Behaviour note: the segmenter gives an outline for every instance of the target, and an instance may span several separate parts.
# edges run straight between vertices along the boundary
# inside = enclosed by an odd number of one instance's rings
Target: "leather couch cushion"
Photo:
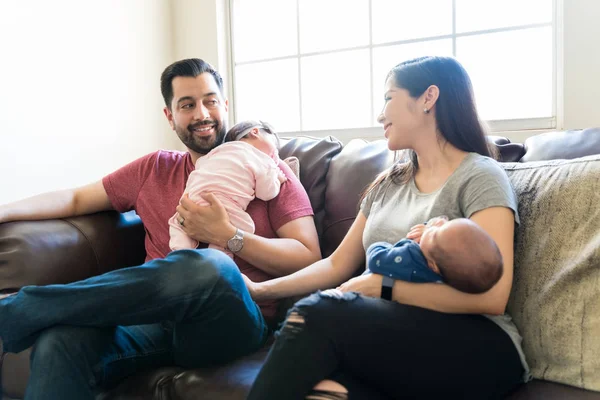
[[[533,380],[525,385],[523,385],[506,399],[509,400],[600,400],[600,393],[585,390],[565,385],[537,380]]]
[[[336,139],[330,136],[323,138],[316,138],[300,136],[292,138],[282,138],[279,154],[282,159],[292,156],[298,157],[300,168],[300,180],[307,192],[315,215],[315,222],[319,236],[321,237],[323,226],[323,220],[325,209],[325,192],[326,178],[332,158],[337,154],[342,151],[342,143]]]
[[[593,390],[600,390],[600,274],[600,196],[600,155],[571,160],[559,160],[508,164],[504,165],[518,197],[521,222],[516,234],[514,283],[508,309],[523,337],[523,346],[533,377]]]
[[[42,285],[74,282],[118,268],[142,264],[145,257],[144,246],[144,231],[140,219],[133,213],[122,214],[115,212],[107,212],[58,220],[13,222],[0,225],[0,290],[17,289],[27,285]]]
[[[326,194],[325,215],[322,248],[323,257],[330,255],[338,246],[353,222],[358,212],[358,204],[362,193],[377,175],[392,164],[394,157],[394,153],[388,150],[386,141],[380,140],[370,142],[360,139],[355,139],[346,144],[341,152],[332,160],[326,180]]]
[[[557,159],[571,159],[596,154],[600,154],[600,128],[588,128],[590,129],[555,132],[550,132],[533,136],[525,140],[524,144],[526,152],[520,161],[524,162]]]

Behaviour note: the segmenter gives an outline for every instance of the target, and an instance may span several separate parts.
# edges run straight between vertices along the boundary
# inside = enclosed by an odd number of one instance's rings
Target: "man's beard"
[[[195,152],[201,154],[206,154],[218,146],[223,143],[227,130],[224,122],[209,120],[204,121],[188,125],[185,129],[175,124],[175,131],[182,142],[186,147]],[[213,135],[201,137],[196,135],[192,129],[204,127],[206,126],[213,126],[216,133],[213,137]]]

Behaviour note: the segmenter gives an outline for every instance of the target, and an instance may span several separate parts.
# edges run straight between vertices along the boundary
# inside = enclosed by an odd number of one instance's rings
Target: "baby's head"
[[[467,293],[481,293],[485,292],[495,285],[503,274],[503,261],[502,256],[494,240],[477,224],[466,218],[460,218],[450,221],[436,219],[433,223],[428,225],[421,237],[420,243],[421,249],[431,268],[440,274],[450,286]]]
[[[277,134],[273,129],[271,125],[262,121],[248,120],[237,123],[229,130],[225,136],[224,142],[231,142],[241,140],[251,145],[270,156],[272,156],[277,153],[277,149],[279,145],[279,138]]]

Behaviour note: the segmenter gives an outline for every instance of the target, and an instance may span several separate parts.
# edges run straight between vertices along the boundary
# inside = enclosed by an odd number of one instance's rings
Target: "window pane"
[[[304,130],[338,129],[370,126],[370,71],[368,50],[355,50],[345,52],[307,57],[301,59],[302,113]]]
[[[271,123],[277,132],[292,131],[300,130],[299,109],[298,68],[298,59],[283,60],[243,65],[235,68],[235,101],[237,122],[247,119],[259,119]]]
[[[402,45],[380,47],[373,49],[373,93],[374,119],[373,124],[377,124],[376,119],[383,107],[384,87],[386,77],[389,71],[396,65],[403,61],[423,56],[452,56],[452,39],[450,39],[413,43]]]
[[[372,0],[373,38],[374,44],[452,34],[452,0],[425,0],[421,1],[407,0]]]
[[[302,53],[313,52],[359,46],[369,44],[369,23],[368,0],[352,0],[351,6],[347,0],[300,0],[300,48]]]
[[[545,117],[552,116],[553,77],[552,43],[552,27],[539,28],[457,38],[457,57],[467,70],[471,78],[479,110],[482,118],[488,120]]]
[[[469,0],[456,0],[456,20],[458,33],[479,30],[483,30],[514,26],[537,23],[550,23],[552,20],[552,0],[499,0],[495,1]]]
[[[239,62],[293,55],[297,54],[297,9],[295,1],[283,0],[235,0],[233,10],[234,52],[235,61]]]

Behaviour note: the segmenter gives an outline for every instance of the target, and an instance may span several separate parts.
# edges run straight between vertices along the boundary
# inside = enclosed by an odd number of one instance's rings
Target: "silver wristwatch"
[[[244,243],[244,233],[241,229],[237,229],[235,234],[232,238],[227,241],[227,247],[232,253],[236,253],[242,250]]]

